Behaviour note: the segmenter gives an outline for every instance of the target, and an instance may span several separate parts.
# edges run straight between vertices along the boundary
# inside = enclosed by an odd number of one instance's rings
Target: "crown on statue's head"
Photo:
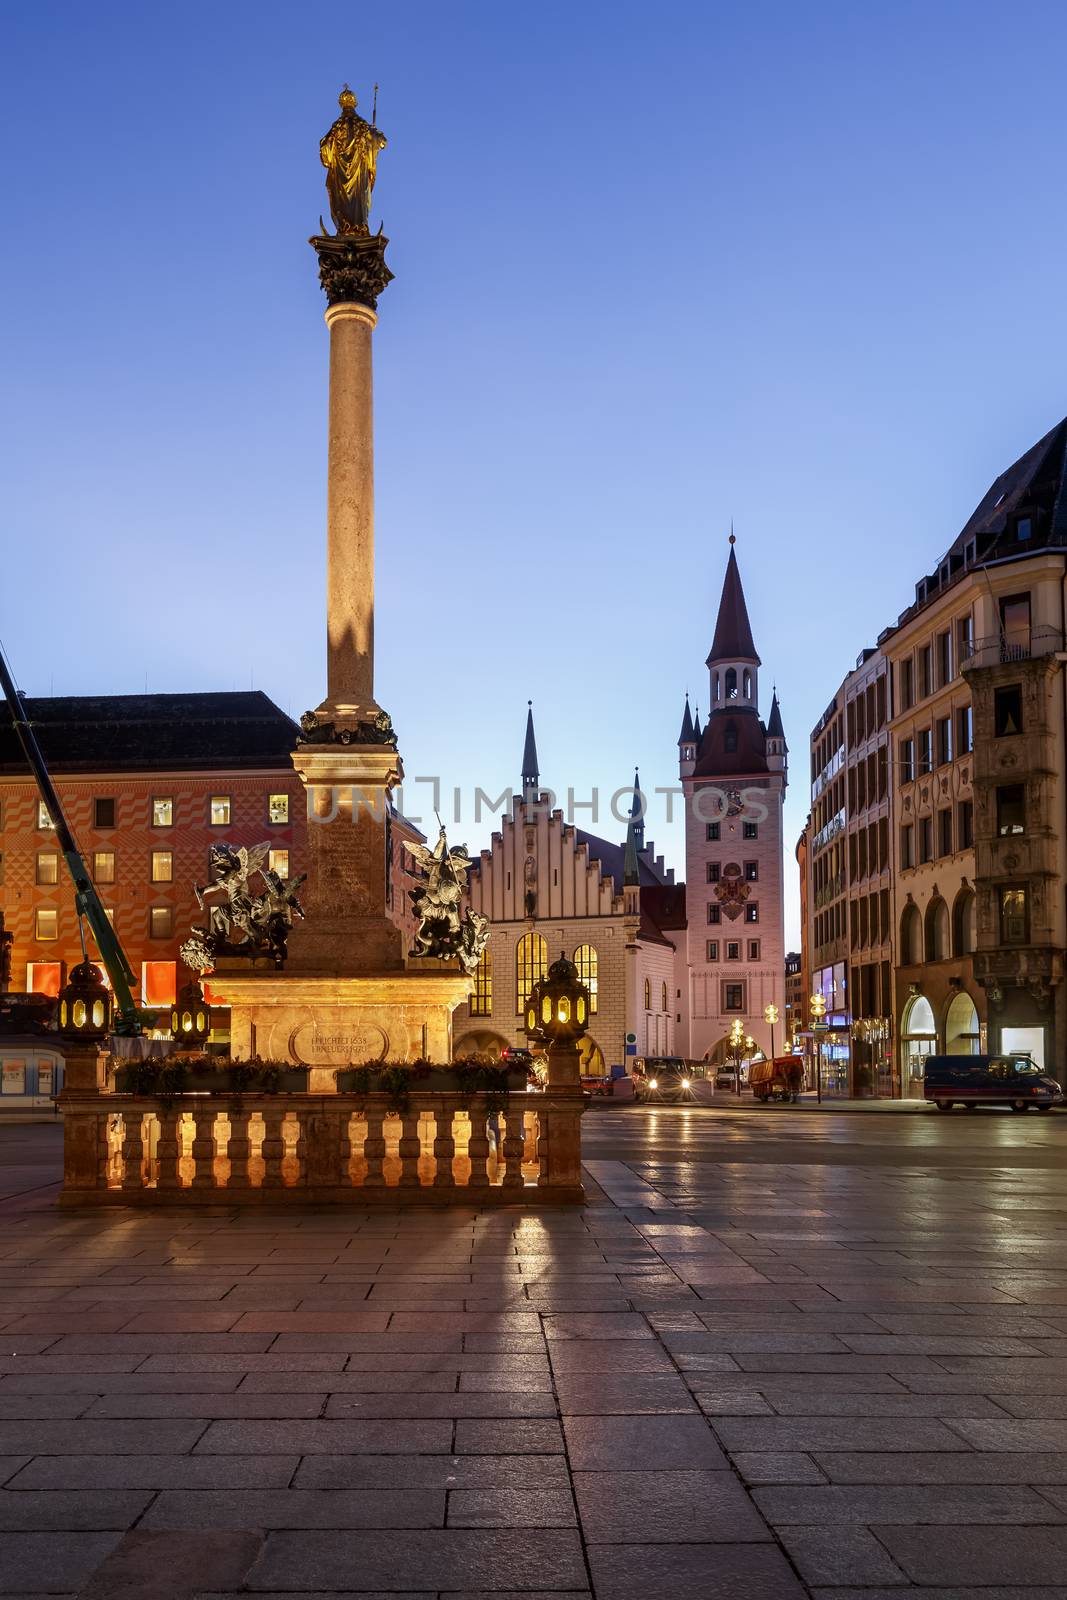
[[[341,108],[345,110],[355,108],[358,102],[356,96],[347,83],[345,83],[338,97],[338,102]]]

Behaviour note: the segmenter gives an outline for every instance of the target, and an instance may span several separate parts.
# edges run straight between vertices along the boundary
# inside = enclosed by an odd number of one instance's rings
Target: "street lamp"
[[[826,998],[821,992],[815,992],[810,996],[809,1003],[812,1018],[815,1043],[817,1090],[817,1099],[820,1104],[822,1097],[821,1088],[821,1043],[817,1029],[819,1022],[825,1018],[826,1010]]]
[[[765,1007],[764,1014],[765,1021],[769,1025],[771,1034],[771,1055],[772,1063],[775,1057],[774,1034],[774,1028],[779,1019],[779,1012],[777,1007],[774,1003],[770,1003]]]
[[[730,1030],[729,1041],[733,1053],[735,1069],[735,1093],[739,1098],[741,1093],[740,1076],[742,1056],[745,1044],[745,1035],[743,1025],[739,1018],[735,1018]]]

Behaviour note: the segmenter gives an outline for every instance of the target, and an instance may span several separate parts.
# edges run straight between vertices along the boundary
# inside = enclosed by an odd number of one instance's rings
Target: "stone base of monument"
[[[421,1059],[442,1063],[452,1060],[452,1013],[471,993],[474,979],[435,962],[432,969],[359,976],[300,975],[266,970],[216,970],[209,979],[213,1002],[230,1006],[231,1060],[257,1057],[310,1067],[310,1093],[333,1093],[336,1068],[381,1061],[412,1062]]]

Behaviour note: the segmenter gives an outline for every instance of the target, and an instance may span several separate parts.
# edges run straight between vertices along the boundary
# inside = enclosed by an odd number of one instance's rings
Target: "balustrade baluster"
[[[286,1150],[282,1127],[286,1112],[274,1106],[260,1108],[264,1126],[264,1135],[261,1147],[261,1155],[264,1163],[263,1188],[280,1188],[284,1186],[282,1166]]]
[[[413,1110],[404,1113],[401,1118],[401,1134],[398,1144],[398,1153],[401,1165],[400,1186],[419,1186],[418,1164],[421,1147],[418,1129],[419,1125],[419,1113]]]
[[[138,1190],[143,1187],[143,1175],[142,1166],[144,1153],[143,1132],[143,1112],[130,1110],[123,1112],[123,1139],[121,1149],[123,1165],[122,1189]]]
[[[522,1187],[524,1182],[521,1167],[524,1148],[524,1128],[525,1106],[520,1102],[518,1107],[510,1103],[503,1119],[504,1127],[503,1152],[504,1162],[504,1173],[502,1186],[509,1189]]]
[[[232,1103],[228,1111],[229,1131],[226,1152],[230,1165],[228,1187],[245,1188],[250,1187],[249,1164],[251,1153],[250,1114],[243,1106]]]
[[[218,1111],[213,1107],[197,1106],[192,1111],[194,1134],[191,1151],[194,1165],[192,1187],[197,1189],[212,1188],[215,1184],[214,1164],[216,1152],[215,1125]]]
[[[454,1126],[454,1107],[451,1099],[438,1100],[435,1110],[435,1136],[433,1144],[433,1153],[435,1160],[434,1186],[440,1188],[455,1188],[454,1165],[455,1149]]]
[[[537,1114],[537,1136],[536,1147],[538,1166],[538,1186],[547,1186],[550,1182],[550,1119],[543,1107],[539,1107]]]
[[[179,1162],[181,1153],[180,1136],[182,1112],[171,1106],[159,1110],[160,1130],[157,1146],[157,1189],[173,1190],[180,1187]]]
[[[470,1166],[469,1186],[473,1188],[488,1187],[489,1181],[487,1166],[490,1147],[484,1103],[476,1099],[469,1110],[470,1124],[470,1133],[468,1147]]]
[[[293,1121],[290,1121],[287,1113],[287,1124],[292,1128],[294,1120],[296,1136],[292,1148],[292,1158],[295,1166],[294,1183],[298,1186],[305,1186],[308,1181],[308,1167],[307,1112],[304,1108],[296,1112]]]
[[[382,1110],[368,1106],[366,1113],[367,1135],[364,1144],[364,1152],[368,1168],[363,1182],[366,1187],[380,1187],[384,1185],[383,1165],[386,1149],[386,1142],[383,1134],[384,1114]]]

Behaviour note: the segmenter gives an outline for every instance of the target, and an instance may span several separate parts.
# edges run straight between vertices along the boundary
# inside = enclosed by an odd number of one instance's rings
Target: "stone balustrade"
[[[585,1102],[579,1092],[552,1089],[542,1094],[510,1094],[504,1111],[480,1095],[470,1100],[455,1093],[412,1092],[406,1106],[391,1106],[387,1095],[244,1094],[238,1098],[186,1094],[166,1104],[152,1097],[73,1091],[63,1096],[65,1166],[62,1202],[67,1205],[358,1203],[539,1204],[582,1200],[579,1124]]]

